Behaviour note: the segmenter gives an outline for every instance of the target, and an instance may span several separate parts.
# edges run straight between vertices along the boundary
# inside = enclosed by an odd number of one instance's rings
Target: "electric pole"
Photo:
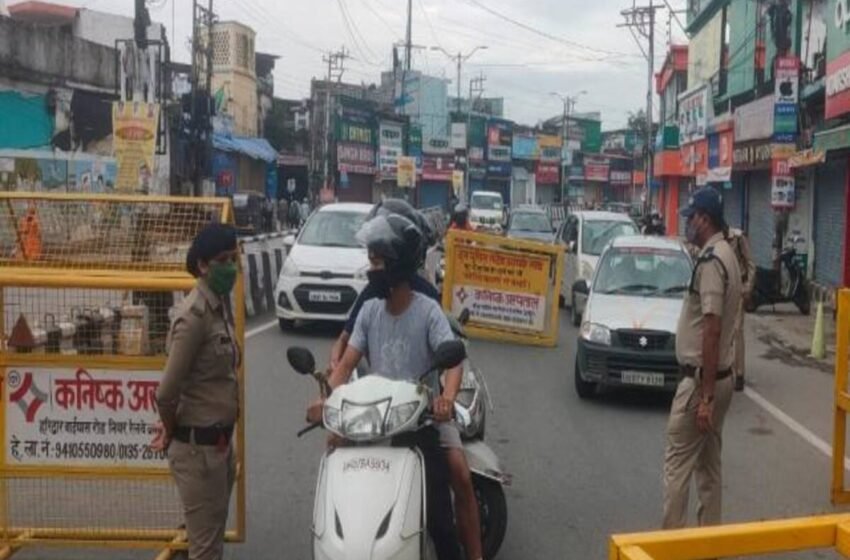
[[[567,199],[566,188],[566,170],[565,170],[563,154],[568,154],[569,131],[570,119],[574,108],[579,96],[586,94],[587,90],[581,90],[578,94],[565,96],[553,91],[549,94],[559,98],[563,104],[562,127],[562,152],[560,180],[561,198],[562,202]]]
[[[199,0],[193,0],[193,11],[191,77],[191,132],[193,161],[191,170],[194,195],[199,197],[202,193],[202,180],[210,159],[212,136],[212,125],[211,86],[213,59],[212,29],[216,18],[213,9],[213,0],[208,0],[208,7],[203,7]],[[201,89],[201,76],[204,72],[204,87]]]
[[[343,45],[340,51],[328,53],[328,56],[323,56],[323,62],[326,62],[328,66],[327,71],[325,105],[325,121],[323,139],[323,188],[329,188],[330,134],[331,94],[332,85],[334,81],[340,83],[344,70],[344,65],[345,59],[351,57]]]
[[[450,59],[456,62],[456,69],[457,73],[456,84],[457,84],[456,89],[457,96],[456,107],[457,112],[461,113],[461,80],[462,64],[470,58],[479,50],[484,50],[488,48],[486,45],[481,45],[474,48],[465,55],[459,51],[453,55],[440,46],[432,46],[431,51],[439,51],[446,55]]]
[[[481,72],[479,76],[470,80],[469,93],[469,107],[467,112],[466,125],[467,142],[466,149],[466,167],[464,171],[464,190],[459,198],[465,201],[469,190],[469,177],[471,165],[470,160],[470,149],[468,140],[471,127],[471,115],[476,106],[477,101],[480,100],[484,92],[484,84],[486,80],[486,76]]]
[[[655,21],[656,10],[663,9],[663,5],[653,5],[653,0],[649,0],[649,6],[636,6],[634,0],[632,9],[621,10],[621,14],[626,22],[617,26],[628,28],[648,62],[646,109],[645,168],[645,204],[650,203],[650,186],[653,175],[653,160],[654,154],[652,132],[654,65]],[[635,33],[635,30],[648,41],[648,49],[644,50],[643,46]]]
[[[405,40],[405,71],[410,71],[411,67],[412,33],[412,0],[408,0],[407,13],[406,42]]]

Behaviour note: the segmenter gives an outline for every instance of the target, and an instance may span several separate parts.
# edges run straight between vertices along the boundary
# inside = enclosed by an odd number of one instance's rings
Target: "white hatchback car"
[[[276,287],[276,312],[282,330],[291,329],[297,320],[311,320],[346,321],[357,298],[366,285],[369,265],[367,251],[357,243],[355,237],[373,205],[357,203],[339,203],[323,206],[311,215],[300,231],[291,248],[282,268]]]
[[[610,242],[601,257],[594,275],[579,335],[574,374],[576,390],[581,398],[593,397],[597,386],[618,386],[646,387],[674,391],[680,379],[679,368],[675,353],[675,334],[684,296],[688,289],[692,270],[692,260],[680,241],[661,237],[623,236]]]

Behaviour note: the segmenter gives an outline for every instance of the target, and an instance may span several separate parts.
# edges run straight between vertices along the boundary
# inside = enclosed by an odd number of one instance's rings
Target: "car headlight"
[[[589,281],[592,277],[594,272],[593,267],[589,262],[583,260],[581,267],[581,277]]]
[[[391,434],[403,426],[411,420],[418,410],[419,403],[415,401],[391,407],[387,418],[386,429],[387,434]]]
[[[370,266],[368,265],[355,272],[354,279],[360,281],[368,281],[368,271],[370,270]]]
[[[294,261],[290,256],[284,262],[281,272],[281,276],[297,277],[301,275]]]
[[[580,335],[583,339],[589,342],[610,346],[611,344],[611,331],[605,326],[589,322],[584,322],[582,325]]]
[[[386,399],[380,402],[364,405],[347,402],[343,403],[340,418],[341,427],[340,432],[343,437],[353,440],[362,440],[375,439],[384,435],[384,422],[389,406],[390,399]]]

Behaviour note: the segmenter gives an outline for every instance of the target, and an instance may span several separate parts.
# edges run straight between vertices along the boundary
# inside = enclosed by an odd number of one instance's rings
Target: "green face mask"
[[[207,282],[212,291],[218,295],[222,296],[227,295],[231,292],[235,284],[237,275],[237,267],[235,263],[231,262],[224,263],[212,262],[207,275]]]

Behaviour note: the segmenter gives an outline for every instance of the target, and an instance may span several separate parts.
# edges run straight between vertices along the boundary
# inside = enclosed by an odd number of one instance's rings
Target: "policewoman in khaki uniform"
[[[689,242],[700,248],[679,320],[676,337],[676,352],[682,377],[672,404],[668,425],[663,477],[664,481],[664,503],[663,526],[666,530],[686,526],[689,491],[692,475],[696,478],[698,497],[697,517],[700,526],[719,524],[721,520],[722,500],[721,452],[723,423],[730,404],[733,391],[732,373],[738,310],[741,304],[741,276],[736,257],[723,235],[722,201],[718,192],[711,188],[703,188],[692,195],[688,205],[679,212],[687,221],[687,236]]]
[[[152,444],[167,450],[169,465],[183,503],[190,560],[217,560],[222,558],[225,530],[231,493],[235,477],[235,459],[231,440],[238,413],[238,389],[237,370],[240,359],[240,351],[235,339],[229,300],[237,275],[237,244],[234,228],[225,225],[211,224],[202,230],[194,240],[187,256],[187,270],[198,279],[195,287],[179,306],[172,323],[168,339],[168,356],[164,376],[157,392],[157,401],[163,429]]]

